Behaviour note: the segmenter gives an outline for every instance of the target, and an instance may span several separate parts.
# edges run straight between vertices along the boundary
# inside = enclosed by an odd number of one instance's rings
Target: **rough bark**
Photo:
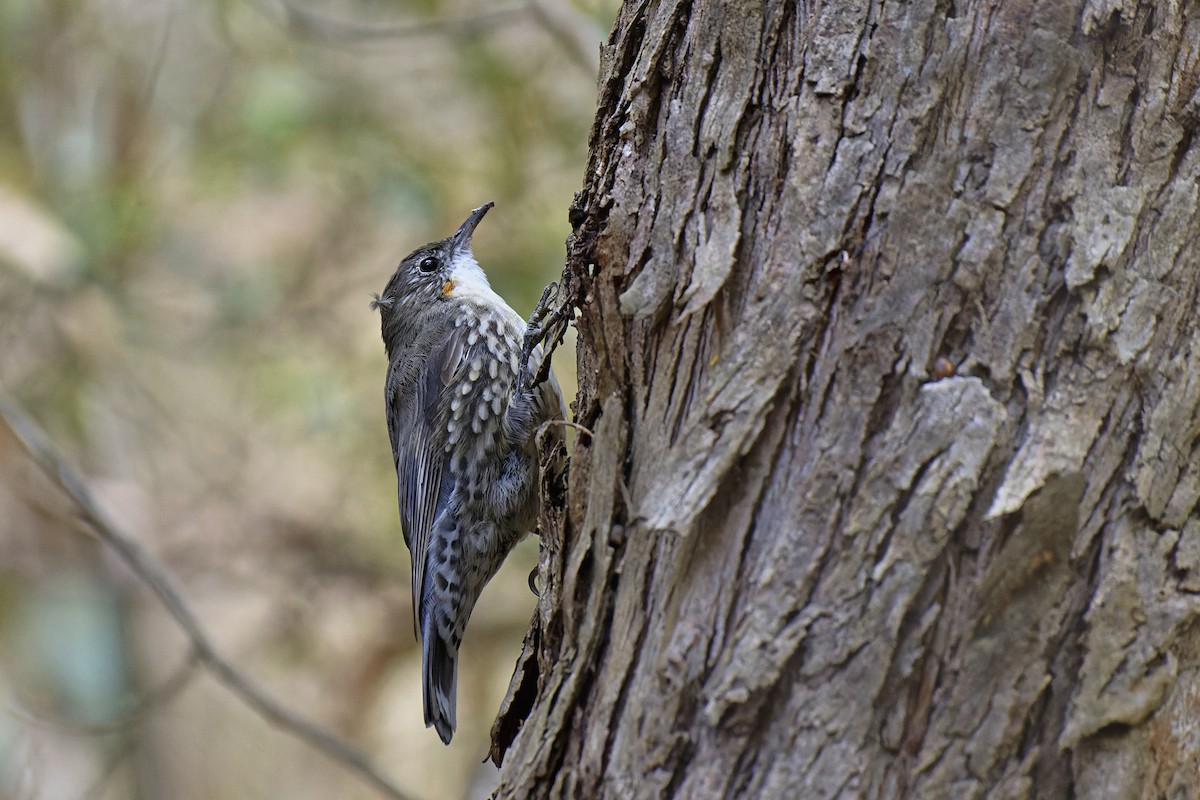
[[[575,448],[566,505],[544,538],[542,600],[520,671],[527,689],[502,721],[523,724],[507,755],[498,797],[1185,798],[1200,788],[1200,628],[1200,359],[1198,231],[1200,3],[821,2],[627,2],[603,51],[599,108],[565,276],[580,309],[578,420],[593,431]]]

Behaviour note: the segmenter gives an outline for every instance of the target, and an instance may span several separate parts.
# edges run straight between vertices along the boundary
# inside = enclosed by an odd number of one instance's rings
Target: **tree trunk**
[[[594,433],[578,438],[565,508],[544,519],[541,603],[515,685],[526,680],[497,726],[511,737],[498,797],[1192,798],[1200,785],[1200,626],[1200,356],[1197,176],[1200,171],[1200,2],[811,2],[627,2],[602,55],[599,108],[564,277],[580,309],[578,421]]]

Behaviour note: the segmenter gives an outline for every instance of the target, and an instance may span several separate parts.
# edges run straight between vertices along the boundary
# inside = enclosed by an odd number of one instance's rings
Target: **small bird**
[[[421,643],[425,726],[434,728],[447,745],[456,727],[456,686],[458,653],[465,627],[484,585],[495,575],[505,557],[535,524],[539,503],[539,469],[536,432],[547,420],[564,418],[566,408],[554,375],[531,375],[526,363],[542,364],[542,342],[523,351],[534,338],[532,328],[491,287],[471,250],[471,236],[493,202],[475,209],[454,235],[418,248],[402,260],[383,292],[370,305],[380,311],[382,336],[389,362],[385,386],[386,416],[397,476],[400,521],[412,563],[412,591],[415,632]]]

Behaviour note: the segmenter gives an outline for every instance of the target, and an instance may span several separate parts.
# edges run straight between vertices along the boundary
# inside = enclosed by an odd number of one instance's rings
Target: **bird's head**
[[[382,293],[375,296],[370,308],[379,310],[385,331],[402,317],[409,317],[444,302],[489,285],[471,250],[471,238],[478,224],[494,203],[488,202],[473,211],[455,234],[444,239],[429,243],[415,250],[402,260]]]

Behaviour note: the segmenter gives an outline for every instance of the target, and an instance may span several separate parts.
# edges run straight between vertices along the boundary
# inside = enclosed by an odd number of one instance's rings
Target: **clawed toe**
[[[517,387],[518,392],[537,386],[549,378],[550,371],[550,351],[562,340],[570,319],[570,308],[567,303],[554,308],[551,300],[557,295],[558,283],[551,283],[544,290],[538,303],[530,317],[524,337],[518,372]],[[550,345],[545,347],[541,362],[530,380],[529,362],[536,347],[546,341],[550,341]]]

